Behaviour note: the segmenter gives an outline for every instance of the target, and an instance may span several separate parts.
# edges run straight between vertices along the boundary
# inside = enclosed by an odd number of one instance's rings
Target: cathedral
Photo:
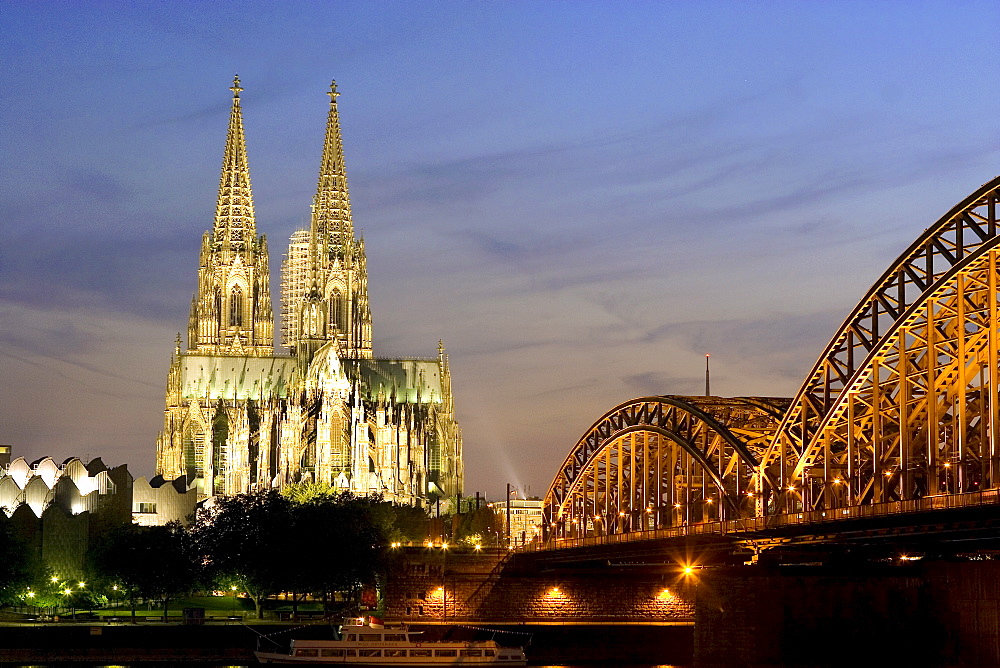
[[[191,303],[186,349],[179,334],[167,377],[164,427],[158,439],[156,473],[166,479],[186,478],[202,499],[303,482],[322,483],[359,494],[379,493],[387,500],[419,506],[461,493],[463,482],[461,431],[455,419],[448,358],[440,342],[436,357],[389,359],[373,355],[371,312],[368,299],[365,243],[354,234],[343,152],[335,81],[329,92],[330,102],[317,189],[312,205],[310,228],[292,234],[281,274],[281,348],[275,347],[267,239],[257,234],[242,117],[239,81],[236,77],[213,228],[202,239],[197,287]]]

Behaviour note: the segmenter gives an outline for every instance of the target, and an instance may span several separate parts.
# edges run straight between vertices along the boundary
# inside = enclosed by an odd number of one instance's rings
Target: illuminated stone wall
[[[407,548],[401,556],[401,563],[391,576],[386,588],[385,598],[388,618],[415,621],[440,621],[455,620],[534,623],[557,621],[580,624],[602,622],[633,623],[690,624],[694,618],[694,582],[671,569],[601,568],[535,575],[500,573],[495,570],[506,553],[492,549],[480,552],[417,548]]]

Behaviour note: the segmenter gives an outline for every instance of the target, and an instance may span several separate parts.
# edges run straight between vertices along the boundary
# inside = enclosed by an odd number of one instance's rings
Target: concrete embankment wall
[[[0,663],[29,663],[82,662],[120,664],[155,661],[166,664],[197,661],[247,664],[255,661],[252,652],[257,646],[258,634],[278,633],[278,640],[284,640],[280,634],[289,630],[288,626],[256,626],[252,629],[241,625],[200,627],[175,625],[140,626],[126,625],[51,625],[34,626],[9,625],[0,629]],[[312,627],[296,630],[300,637],[331,637],[329,627]]]
[[[256,647],[257,633],[246,627],[121,626],[103,627],[100,635],[92,634],[90,626],[53,625],[41,627],[6,626],[0,629],[0,664],[46,664],[65,663],[129,665],[152,662],[162,665],[183,665],[188,663],[226,665],[256,665],[251,651]],[[544,665],[600,662],[604,665],[618,665],[630,663],[691,665],[692,628],[688,626],[543,626],[521,625],[498,627],[496,632],[451,626],[419,626],[428,641],[446,638],[450,640],[494,639],[505,646],[525,646],[530,661]],[[323,625],[300,627],[253,626],[258,633],[267,634],[285,644],[291,638],[321,638],[330,636],[330,627]]]

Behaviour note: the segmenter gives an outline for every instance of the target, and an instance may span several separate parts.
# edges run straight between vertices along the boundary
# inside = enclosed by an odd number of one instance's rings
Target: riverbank
[[[258,646],[270,648],[286,646],[290,638],[332,638],[331,628],[324,624],[302,626],[262,624],[258,625],[200,626],[67,625],[51,624],[30,626],[6,625],[0,633],[0,665],[74,663],[133,665],[147,663],[172,664],[195,663],[256,664],[252,651]],[[505,646],[527,644],[526,651],[530,662],[537,664],[573,664],[609,662],[690,665],[693,654],[693,628],[689,626],[566,626],[535,625],[497,626],[495,632],[461,627],[422,625],[426,639],[492,637]]]

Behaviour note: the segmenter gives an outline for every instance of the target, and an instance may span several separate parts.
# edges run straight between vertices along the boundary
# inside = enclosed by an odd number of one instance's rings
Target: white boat
[[[338,640],[292,640],[289,653],[254,651],[259,663],[386,667],[406,666],[419,667],[454,666],[526,666],[526,659],[523,647],[501,647],[494,641],[467,642],[463,641],[420,641],[421,632],[411,631],[404,627],[387,627],[362,617],[345,619]]]

